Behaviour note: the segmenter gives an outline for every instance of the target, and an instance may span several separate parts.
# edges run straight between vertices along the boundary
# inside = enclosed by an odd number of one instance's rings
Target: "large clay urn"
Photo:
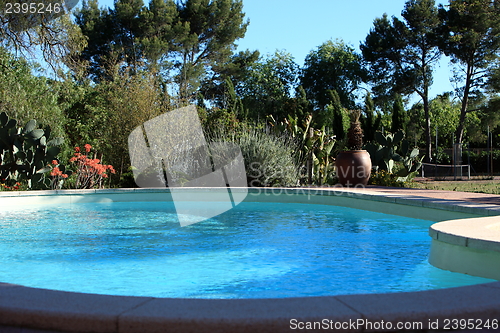
[[[366,186],[370,177],[372,165],[369,153],[365,150],[352,150],[339,153],[336,159],[336,171],[339,182],[341,184],[348,187],[360,185]]]

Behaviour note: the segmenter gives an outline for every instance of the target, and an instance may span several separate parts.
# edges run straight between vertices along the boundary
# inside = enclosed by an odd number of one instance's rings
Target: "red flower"
[[[79,153],[80,151],[80,147],[76,147],[74,148],[75,152]]]
[[[63,177],[61,178],[68,178],[68,176],[69,175],[65,174],[60,175]]]
[[[106,168],[111,171],[111,173],[115,174],[116,172],[113,166],[111,165],[107,165]]]
[[[58,167],[54,167],[51,172],[50,175],[53,176],[62,176],[63,174],[62,172]]]
[[[86,152],[90,152],[90,151],[92,147],[90,144],[85,144],[84,147]]]
[[[58,167],[54,167],[56,168],[52,168],[54,169],[52,170],[50,175],[53,176],[58,176],[61,172]]]
[[[58,161],[56,160],[52,160],[51,164],[52,163],[54,165],[58,165]]]

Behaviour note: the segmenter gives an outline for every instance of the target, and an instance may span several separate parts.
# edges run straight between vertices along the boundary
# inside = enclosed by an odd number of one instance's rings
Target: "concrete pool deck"
[[[18,333],[69,332],[291,332],[310,326],[316,329],[308,331],[324,331],[328,329],[339,332],[390,331],[401,325],[414,331],[442,330],[476,328],[483,332],[496,331],[500,324],[500,281],[481,285],[418,292],[273,299],[184,299],[96,295],[31,288],[12,284],[0,283],[0,332]],[[278,201],[297,202],[314,199],[314,203],[322,203],[356,207],[369,210],[390,212],[400,215],[426,218],[438,221],[454,218],[457,223],[467,224],[464,218],[487,216],[476,220],[487,219],[483,227],[500,223],[500,196],[453,192],[445,193],[434,191],[368,187],[364,189],[341,190],[337,188],[282,189],[283,193],[298,192],[302,197],[291,195],[278,196],[279,189],[257,189],[249,192],[261,191],[251,200]],[[57,199],[68,203],[109,198],[116,200],[124,200],[129,193],[140,194],[147,198],[156,197],[165,191],[150,189],[126,190],[128,189],[110,190],[20,192],[0,192],[0,203],[7,206],[28,201],[34,203]],[[460,235],[453,225],[450,232],[447,228],[436,230],[436,234],[452,234],[451,239],[471,239],[469,234]],[[497,246],[500,241],[500,228],[491,227],[487,234]]]
[[[399,196],[410,196],[414,197],[416,196],[428,198],[452,200],[489,205],[500,205],[500,195],[481,193],[450,191],[419,189],[398,188],[377,186],[369,186],[364,189],[352,189],[355,191],[371,191],[386,194],[395,194]]]

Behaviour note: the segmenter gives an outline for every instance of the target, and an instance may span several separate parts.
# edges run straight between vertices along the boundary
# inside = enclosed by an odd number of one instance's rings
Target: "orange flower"
[[[69,175],[65,174],[60,175],[63,177],[61,178],[68,178],[68,176]]]
[[[85,144],[84,147],[86,152],[90,152],[90,151],[92,147],[90,144]]]
[[[74,148],[75,152],[79,153],[80,151],[80,147],[76,147]]]
[[[62,173],[58,167],[54,167],[56,168],[52,168],[54,169],[52,170],[50,175],[53,176],[57,176],[61,174],[62,174]]]
[[[50,162],[54,165],[57,165],[58,163],[58,161],[56,160],[52,160],[52,162]]]
[[[111,165],[107,165],[106,168],[111,171],[111,173],[115,174],[116,172],[113,166]]]

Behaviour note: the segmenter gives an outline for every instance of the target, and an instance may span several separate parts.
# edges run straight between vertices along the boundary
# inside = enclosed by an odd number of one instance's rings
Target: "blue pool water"
[[[430,243],[428,227],[434,222],[335,206],[275,203],[244,203],[217,217],[185,227],[180,228],[172,202],[131,203],[79,204],[71,206],[38,206],[0,212],[0,281],[35,287],[81,292],[137,296],[208,298],[263,298],[413,291],[468,285],[492,281],[433,268],[427,261]]]

